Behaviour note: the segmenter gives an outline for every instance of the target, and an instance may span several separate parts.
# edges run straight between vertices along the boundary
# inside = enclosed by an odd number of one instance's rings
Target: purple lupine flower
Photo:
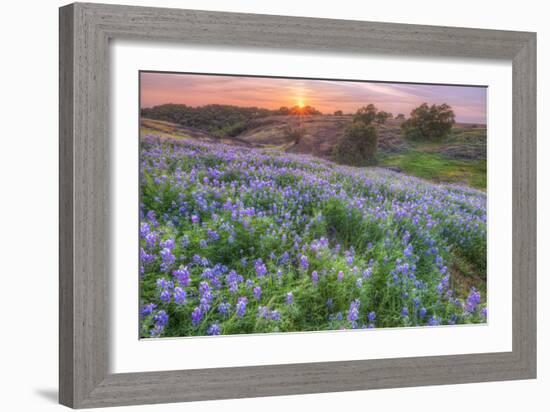
[[[372,276],[373,269],[369,267],[365,271],[364,270],[362,275],[364,280],[371,278]]]
[[[203,249],[207,247],[208,246],[208,242],[204,239],[201,239],[199,242],[199,244],[200,248],[204,248]]]
[[[178,305],[182,305],[186,303],[186,299],[187,295],[185,289],[184,291],[181,287],[177,287],[175,288],[174,289],[174,302]]]
[[[201,311],[200,307],[195,307],[191,315],[192,319],[192,324],[195,328],[201,322],[203,315],[202,311]]]
[[[258,301],[261,299],[262,293],[262,288],[259,286],[255,286],[253,290],[253,294],[254,298]]]
[[[189,245],[190,243],[189,237],[188,235],[184,235],[181,240],[181,244],[182,248],[186,249]]]
[[[218,307],[218,311],[223,317],[227,317],[229,315],[229,311],[231,307],[231,304],[226,302],[222,302]]]
[[[301,255],[300,258],[300,266],[304,271],[308,269],[309,265],[309,261],[307,256],[305,255]]]
[[[140,262],[144,264],[146,264],[150,263],[154,261],[154,255],[152,254],[147,253],[143,248],[140,248]]]
[[[408,244],[406,248],[405,248],[403,252],[405,256],[405,257],[409,258],[411,257],[413,253],[413,249],[412,244]]]
[[[424,318],[426,316],[427,312],[426,308],[422,307],[419,311],[419,316],[420,318]]]
[[[173,277],[178,281],[180,285],[185,287],[189,286],[190,282],[190,274],[187,267],[185,266],[186,267],[181,267],[178,269],[172,272]]]
[[[213,323],[215,324],[210,325],[207,330],[207,334],[211,336],[218,335],[222,334],[221,333],[221,329],[218,323]]]
[[[150,303],[143,306],[141,312],[142,317],[145,317],[153,313],[153,312],[157,307],[157,305],[153,303]]]
[[[160,295],[160,299],[162,302],[167,304],[170,303],[171,299],[171,295],[169,290],[165,289],[161,291]]]
[[[172,284],[172,283],[168,281],[164,278],[158,278],[156,281],[157,290],[158,289],[162,290],[165,289],[171,289],[173,285]]]
[[[294,300],[294,297],[292,292],[291,291],[286,294],[286,304],[288,305],[292,305]]]
[[[221,237],[220,236],[217,232],[211,229],[208,229],[207,232],[208,237],[213,241],[217,241],[220,240]]]
[[[343,271],[339,271],[337,275],[337,279],[340,283],[341,282],[344,280],[344,273]]]
[[[236,313],[237,317],[242,318],[245,314],[248,301],[247,297],[242,296],[238,298],[238,300],[236,304]]]
[[[357,278],[356,281],[356,287],[360,289],[362,288],[363,284],[363,279],[361,278]]]
[[[271,310],[270,316],[269,314],[271,320],[275,321],[279,321],[280,319],[280,314],[277,310],[273,310],[272,312]]]
[[[172,253],[171,249],[165,248],[160,251],[160,253],[162,260],[161,267],[161,271],[166,272],[169,268],[170,266],[174,264],[176,259],[174,255]]]
[[[155,324],[164,328],[168,323],[169,318],[167,314],[164,310],[159,310],[153,318],[153,320]]]
[[[154,248],[158,239],[158,236],[156,232],[151,232],[145,235],[146,246],[151,249]]]
[[[486,320],[487,318],[487,307],[485,307],[481,309],[480,312],[481,317]]]
[[[318,281],[318,275],[317,271],[313,271],[311,274],[311,279],[313,283],[314,286],[316,286]]]
[[[351,302],[347,318],[350,322],[354,323],[358,320],[359,316],[359,311],[360,301],[359,299],[355,299],[355,300]]]
[[[326,302],[326,305],[328,309],[331,309],[333,306],[333,300],[332,298],[328,298]]]
[[[209,311],[211,302],[212,302],[213,298],[213,294],[212,294],[210,285],[206,281],[202,281],[199,285],[200,303],[200,305],[201,311],[205,313]]]
[[[199,222],[199,217],[197,215],[193,215],[192,214],[191,219],[192,224],[198,224]]]
[[[409,312],[407,307],[403,307],[401,311],[401,316],[403,317],[407,317],[409,316]]]
[[[145,238],[150,232],[151,231],[150,226],[148,223],[144,222],[142,222],[140,226],[140,236],[141,238]]]
[[[480,293],[475,289],[477,288],[472,287],[470,291],[470,293],[466,301],[465,308],[466,309],[464,309],[467,314],[471,314],[475,312],[477,308],[477,307],[481,301],[481,297]]]
[[[255,268],[258,278],[261,278],[267,274],[267,269],[265,265],[261,259],[258,259],[255,263]]]
[[[436,326],[440,325],[440,320],[433,315],[429,318],[428,323],[428,325],[431,326]]]
[[[371,323],[375,322],[376,318],[376,313],[374,311],[370,311],[372,312],[369,312],[368,317],[368,321]]]
[[[259,306],[258,309],[257,317],[260,318],[267,319],[269,315],[269,309],[265,306]]]
[[[171,238],[165,240],[160,242],[160,247],[163,249],[168,249],[172,250],[175,246],[175,240]]]

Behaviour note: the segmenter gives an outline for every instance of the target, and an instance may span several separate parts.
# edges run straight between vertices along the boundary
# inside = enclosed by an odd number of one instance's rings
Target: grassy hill
[[[440,143],[421,143],[404,140],[400,127],[401,121],[389,120],[386,124],[379,126],[378,166],[437,182],[464,184],[480,189],[486,189],[486,125],[456,123],[449,138]],[[292,153],[313,155],[318,157],[330,159],[335,145],[344,132],[346,126],[352,122],[352,116],[314,115],[306,116],[284,115],[274,115],[250,119],[242,132],[234,136],[219,137],[205,130],[164,121],[142,118],[141,123],[141,135],[151,134],[184,139],[194,139],[206,142],[213,142],[259,148],[270,148]]]

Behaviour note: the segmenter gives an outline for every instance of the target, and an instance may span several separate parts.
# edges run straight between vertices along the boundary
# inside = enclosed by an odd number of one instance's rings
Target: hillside
[[[396,120],[389,120],[386,124],[379,126],[378,158],[380,166],[411,175],[438,182],[465,184],[482,189],[486,188],[486,126],[482,125],[457,123],[453,129],[451,136],[441,143],[420,143],[410,142],[403,139],[400,126],[401,122]],[[285,115],[274,115],[250,119],[243,131],[233,136],[220,137],[208,131],[169,122],[145,118],[141,120],[142,135],[151,134],[179,138],[189,138],[207,142],[213,142],[259,148],[272,148],[291,153],[304,154],[330,159],[334,147],[344,132],[347,125],[352,122],[352,116],[314,115],[307,116]]]

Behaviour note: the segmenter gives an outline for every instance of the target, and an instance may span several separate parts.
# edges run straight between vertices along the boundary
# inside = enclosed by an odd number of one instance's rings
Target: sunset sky
[[[379,109],[391,112],[395,115],[402,113],[408,116],[412,109],[424,102],[431,104],[447,103],[452,106],[458,122],[467,122],[486,123],[486,87],[444,86],[369,82],[354,82],[331,80],[311,80],[183,74],[149,73],[141,72],[141,108],[168,103],[179,103],[191,106],[200,106],[208,104],[225,104],[247,107],[254,106],[270,109],[277,109],[282,106],[309,105],[327,114],[340,110],[349,113],[355,112],[359,107],[372,103]]]

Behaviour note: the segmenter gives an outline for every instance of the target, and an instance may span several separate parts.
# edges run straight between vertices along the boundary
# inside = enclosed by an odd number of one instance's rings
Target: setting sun
[[[302,100],[301,98],[297,100],[297,106],[300,108],[304,108],[305,106],[303,99]]]

